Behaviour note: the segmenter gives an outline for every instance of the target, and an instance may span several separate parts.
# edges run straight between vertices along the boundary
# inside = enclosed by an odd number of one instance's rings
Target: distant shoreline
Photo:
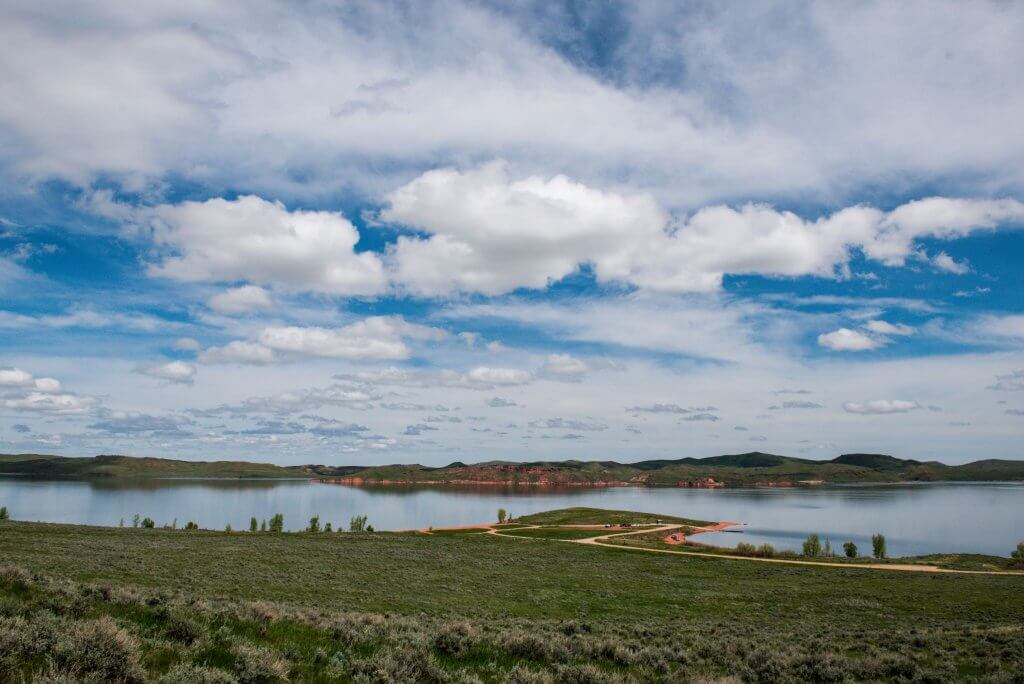
[[[371,486],[391,487],[424,485],[451,486],[555,488],[664,487],[695,489],[741,488],[803,488],[839,484],[872,484],[939,481],[986,482],[1024,481],[1024,461],[987,459],[953,466],[938,462],[902,459],[882,454],[844,454],[826,462],[758,452],[700,458],[689,457],[632,462],[602,461],[487,461],[470,464],[458,462],[436,467],[413,464],[395,464],[374,466],[313,464],[288,466],[242,461],[193,461],[112,455],[79,458],[33,454],[0,455],[0,470],[4,475],[56,479],[117,479],[308,480],[362,487]]]

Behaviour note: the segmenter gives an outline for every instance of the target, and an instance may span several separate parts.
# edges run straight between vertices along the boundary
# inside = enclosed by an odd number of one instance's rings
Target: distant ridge
[[[0,455],[0,474],[53,478],[202,478],[311,478],[363,485],[433,484],[605,486],[636,485],[690,487],[728,486],[805,486],[829,482],[972,481],[1024,481],[1024,461],[987,459],[961,465],[948,465],[938,462],[903,459],[883,454],[846,453],[826,462],[752,451],[701,458],[659,459],[628,463],[613,461],[487,461],[471,464],[456,461],[446,466],[433,467],[416,464],[396,464],[380,466],[340,466],[320,465],[282,466],[244,461],[195,461],[115,455],[77,458],[35,454]]]

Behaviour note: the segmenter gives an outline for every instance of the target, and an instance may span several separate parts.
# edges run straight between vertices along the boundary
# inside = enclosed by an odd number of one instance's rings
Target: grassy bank
[[[621,524],[642,525],[655,524],[660,521],[666,524],[677,523],[681,525],[698,526],[712,525],[712,522],[689,519],[650,513],[579,507],[573,507],[527,515],[516,518],[517,523],[536,525],[588,525]]]
[[[17,566],[0,574],[0,666],[19,677],[71,668],[79,653],[104,653],[104,662],[83,661],[91,668],[119,667],[136,679],[156,679],[172,671],[183,681],[215,681],[213,671],[243,681],[270,681],[283,677],[320,681],[562,681],[673,680],[733,675],[752,681],[963,679],[1009,681],[1024,668],[1024,580],[1018,577],[937,576],[778,566],[651,554],[492,535],[238,533],[102,528],[8,522],[0,524],[0,562]]]

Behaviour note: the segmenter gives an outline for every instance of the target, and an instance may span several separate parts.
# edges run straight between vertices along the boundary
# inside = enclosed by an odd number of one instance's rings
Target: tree
[[[261,523],[260,530],[262,532],[266,532],[267,530],[267,523],[266,519],[263,519]]]
[[[872,542],[873,556],[877,559],[882,559],[886,558],[886,538],[880,533],[879,533],[872,536]]]
[[[133,520],[133,528],[138,528],[140,523],[141,516],[137,513],[133,516],[132,522]]]
[[[826,538],[825,543],[822,554],[825,557],[833,557],[833,553],[830,541],[830,539]]]
[[[505,508],[499,508],[497,512],[498,520],[498,524],[504,523],[507,515]]]
[[[843,549],[846,557],[851,558],[856,558],[858,555],[858,549],[855,543],[851,541],[843,544]]]
[[[283,514],[277,513],[271,517],[270,521],[269,528],[271,532],[283,532],[283,527],[284,521]]]
[[[119,527],[124,528],[125,526],[125,520],[122,516],[120,519]]]
[[[1011,552],[1011,557],[1018,561],[1024,561],[1024,542],[1019,542],[1016,549]]]
[[[366,532],[371,533],[372,533],[375,531],[373,525],[367,525],[366,530]]]
[[[803,555],[807,557],[817,557],[821,555],[821,546],[819,538],[817,534],[812,534],[807,538],[803,544]]]
[[[10,518],[9,512],[7,506],[2,506],[4,507],[0,507],[0,520],[9,520]]]
[[[172,522],[171,528],[172,530],[176,530],[177,528],[177,518],[174,518]]]
[[[198,530],[198,524],[192,521],[189,521],[186,525],[184,529],[188,531],[197,530]]]
[[[324,532],[333,532],[334,530],[334,526],[330,524],[332,523],[327,523],[324,527]]]
[[[250,520],[250,532],[257,532],[259,524],[257,519],[254,515]]]
[[[311,533],[316,533],[320,532],[320,524],[319,515],[311,517],[307,531]]]
[[[367,516],[363,515],[364,516],[356,516],[351,518],[349,529],[350,532],[362,532],[367,531]]]
[[[151,518],[147,517],[142,520],[141,524],[142,528],[151,529],[155,528],[155,522]]]
[[[225,527],[225,532],[230,533],[233,531],[232,527],[229,522]]]

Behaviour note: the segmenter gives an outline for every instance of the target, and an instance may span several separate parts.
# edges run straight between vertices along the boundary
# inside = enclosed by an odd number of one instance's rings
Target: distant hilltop
[[[698,488],[749,486],[812,486],[827,483],[922,481],[1024,481],[1024,461],[991,459],[953,466],[934,461],[919,461],[878,454],[844,454],[827,462],[756,452],[700,458],[663,459],[626,463],[611,461],[542,461],[524,462],[492,461],[470,464],[459,462],[439,467],[400,464],[380,466],[339,466],[317,465],[286,466],[242,461],[194,461],[109,455],[80,458],[32,454],[0,455],[0,474],[58,478],[120,477],[125,478],[303,478],[360,486],[429,485],[498,485],[603,487],[614,486],[664,486]]]

